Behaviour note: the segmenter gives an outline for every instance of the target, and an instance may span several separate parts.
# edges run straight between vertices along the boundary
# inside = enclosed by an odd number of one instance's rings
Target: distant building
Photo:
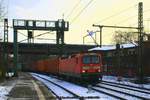
[[[138,69],[138,64],[137,60],[138,58],[137,49],[138,45],[130,44],[121,44],[119,48],[117,50],[116,48],[118,47],[114,46],[106,46],[98,47],[90,49],[89,50],[89,51],[98,52],[102,53],[102,57],[103,63],[104,74],[116,75],[120,75],[129,77],[133,77],[137,75],[139,68]],[[143,52],[142,61],[144,73],[145,76],[150,76],[150,37],[149,40],[143,42]]]

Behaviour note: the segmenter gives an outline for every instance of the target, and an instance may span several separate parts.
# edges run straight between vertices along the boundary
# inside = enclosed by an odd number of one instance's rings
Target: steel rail
[[[149,94],[150,96],[150,91],[148,92],[147,92],[143,90],[137,89],[139,88],[137,88],[132,87],[134,88],[131,87],[125,86],[121,85],[123,86],[116,84],[112,84],[114,83],[110,84],[112,83],[102,82],[99,84],[102,84],[116,87],[130,90],[139,92]]]
[[[136,88],[138,89],[150,91],[150,89],[142,87],[134,86],[125,84],[112,82],[104,81],[101,82],[107,82],[108,83],[120,85],[125,86]]]
[[[89,97],[80,96],[65,88],[49,80],[38,75],[34,75],[41,78],[59,87],[60,88],[61,88],[69,93],[75,97],[63,97],[59,96],[55,93],[53,92],[56,97],[60,100],[65,99],[78,99],[82,100],[87,99],[96,99],[100,97],[96,96],[87,96]],[[52,91],[52,90],[51,89],[51,91]]]
[[[127,92],[117,90],[109,88],[104,86],[96,85],[95,87],[101,88],[112,91],[119,93],[124,94],[128,96],[135,97],[143,100],[147,100],[148,98],[143,97],[136,95],[127,93]]]

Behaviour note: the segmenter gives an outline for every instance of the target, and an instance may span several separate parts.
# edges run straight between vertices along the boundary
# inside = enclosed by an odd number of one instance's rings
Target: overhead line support
[[[144,76],[143,73],[143,66],[142,62],[143,50],[143,43],[142,45],[143,41],[143,4],[144,3],[140,2],[138,8],[138,34],[139,32],[138,37],[138,45],[139,43],[138,50],[138,69],[139,77],[138,75],[140,83],[143,83],[143,79],[144,81],[143,76]]]
[[[3,54],[2,52],[3,58],[3,69],[4,73],[3,71],[3,76],[6,75],[4,74],[8,72],[8,54],[9,56],[8,51],[8,19],[4,19],[4,35],[3,48]]]
[[[28,41],[30,44],[32,37],[33,39],[33,36],[32,31],[37,30],[53,31],[56,31],[57,33],[56,37],[58,46],[63,45],[64,43],[64,32],[69,30],[69,22],[67,22],[62,19],[61,19],[57,21],[53,21],[39,20],[31,20],[17,19],[13,19],[13,23],[14,35],[14,52],[13,50],[14,56],[14,64],[15,74],[17,77],[18,71],[18,38],[17,38],[18,36],[17,31],[20,30],[28,30]],[[61,50],[60,51],[63,49],[59,48],[57,48]]]
[[[114,26],[102,25],[97,25],[93,24],[93,27],[99,27],[100,31],[100,48],[102,45],[102,29],[103,27],[112,28],[127,28],[134,29],[138,29],[138,27],[131,27],[119,26]]]

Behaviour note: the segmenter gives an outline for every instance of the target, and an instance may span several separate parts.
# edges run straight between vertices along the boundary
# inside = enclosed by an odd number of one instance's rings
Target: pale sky
[[[49,20],[55,20],[62,19],[64,14],[64,20],[71,22],[70,23],[70,27],[68,32],[65,32],[65,43],[72,44],[82,44],[83,38],[87,33],[87,30],[91,30],[95,31],[99,29],[97,28],[92,27],[92,24],[108,25],[129,26],[137,26],[138,2],[142,1],[143,3],[144,16],[144,20],[146,20],[150,19],[150,0],[92,0],[94,1],[89,0],[5,0],[9,2],[8,11],[8,16],[10,20],[15,19],[28,19]],[[104,28],[103,31],[103,44],[111,44],[114,31],[119,30],[117,29]],[[144,21],[145,30],[149,32],[149,25],[150,23],[148,21]],[[86,45],[87,44],[93,44],[90,42],[93,42],[91,38],[89,37],[88,36],[85,40]],[[46,35],[42,37],[56,38],[55,37],[54,33],[53,35]],[[97,33],[97,41],[99,44],[99,33]],[[86,9],[82,9],[91,1],[89,5]],[[20,35],[19,35],[20,40],[26,38]],[[12,32],[10,35],[10,39],[12,42]],[[78,17],[78,14],[83,10],[83,11]],[[125,30],[129,31],[131,30],[127,29]],[[39,35],[39,32],[35,33]],[[77,5],[76,7],[74,6]]]

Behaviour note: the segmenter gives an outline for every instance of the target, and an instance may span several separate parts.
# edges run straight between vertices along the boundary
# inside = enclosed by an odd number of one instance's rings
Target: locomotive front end
[[[87,53],[89,54],[84,54],[82,57],[81,73],[83,79],[88,80],[94,82],[92,81],[97,81],[101,80],[102,76],[102,66],[101,55],[100,54],[92,53]]]

